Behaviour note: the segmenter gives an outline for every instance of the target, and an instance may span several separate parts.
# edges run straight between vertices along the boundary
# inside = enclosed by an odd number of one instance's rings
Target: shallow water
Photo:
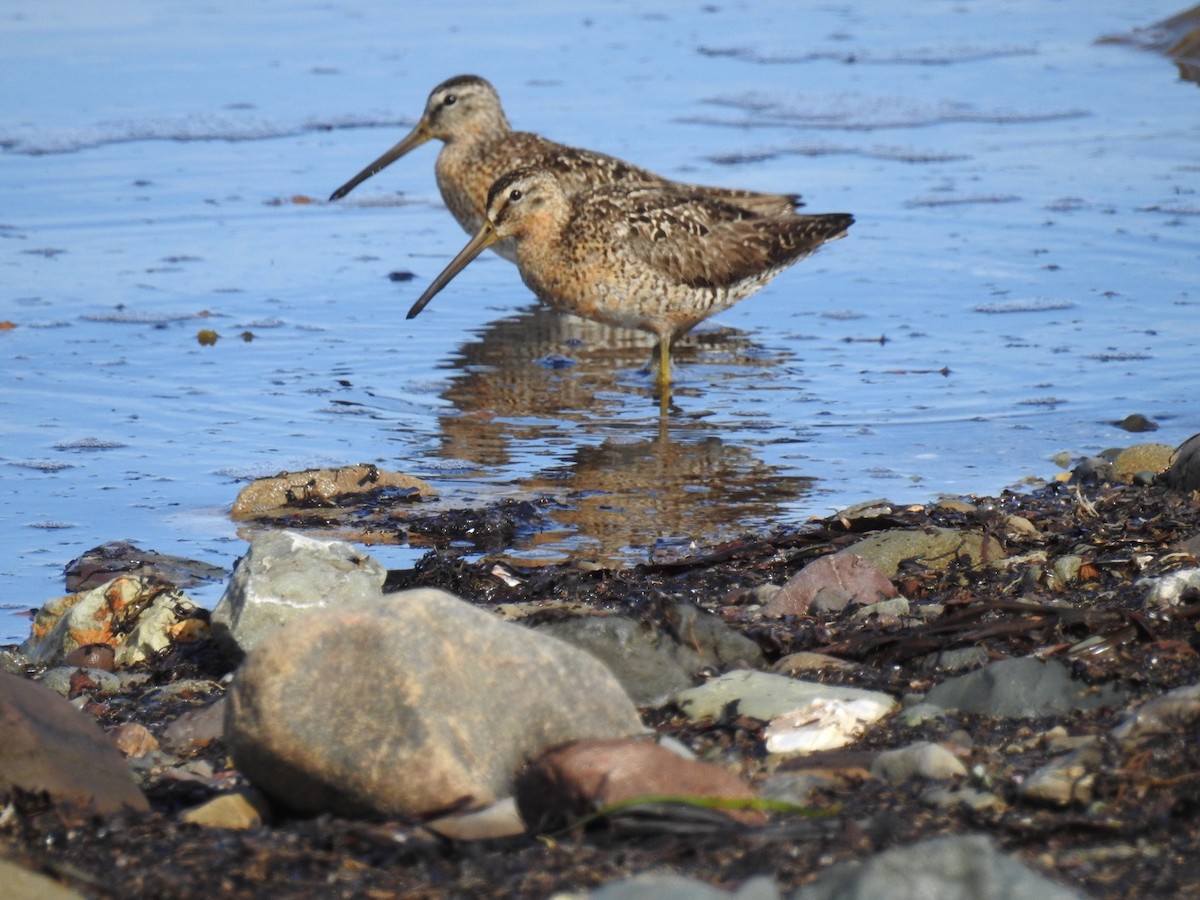
[[[0,15],[7,70],[0,106],[0,318],[17,326],[0,334],[0,639],[24,637],[23,611],[61,592],[61,567],[87,548],[115,538],[228,566],[245,548],[225,512],[245,479],[286,469],[369,461],[426,477],[458,503],[550,494],[563,503],[552,526],[512,549],[517,559],[640,558],[805,519],[871,496],[921,502],[942,493],[992,493],[1029,475],[1051,476],[1054,452],[1082,455],[1134,440],[1110,422],[1140,412],[1163,426],[1151,439],[1175,444],[1197,430],[1200,93],[1159,56],[1094,40],[1177,13],[1176,3],[1027,3],[603,4],[584,14],[547,3],[456,4],[457,17],[382,3],[161,4],[131,0],[86,9],[64,0],[12,0]],[[440,204],[432,174],[435,147],[423,147],[333,205],[322,198],[407,131],[434,83],[465,70],[491,78],[516,126],[610,152],[683,180],[803,192],[811,211],[852,211],[858,219],[850,234],[698,331],[678,348],[676,410],[662,423],[641,367],[651,341],[539,309],[510,264],[489,256],[472,265],[415,321],[402,314],[466,239]],[[422,548],[377,548],[387,565],[409,565]],[[205,327],[222,335],[214,347],[196,342]],[[220,586],[192,592],[211,604]]]

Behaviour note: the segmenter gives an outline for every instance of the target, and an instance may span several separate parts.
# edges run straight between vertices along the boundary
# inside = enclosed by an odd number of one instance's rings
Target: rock
[[[773,880],[766,876],[759,876],[749,879],[737,891],[728,891],[690,878],[667,872],[649,872],[609,883],[588,894],[579,896],[588,900],[779,900],[780,894]]]
[[[1142,579],[1137,584],[1150,587],[1145,603],[1149,608],[1166,609],[1182,605],[1189,597],[1200,593],[1200,567],[1168,573],[1161,577]]]
[[[798,672],[813,671],[852,671],[857,668],[855,664],[830,655],[808,651],[800,651],[781,658],[771,667],[772,671],[787,676],[795,676]]]
[[[1045,662],[1028,657],[998,661],[974,672],[948,679],[932,687],[926,695],[925,701],[946,709],[1005,718],[1031,718],[1064,714],[1077,709],[1093,709],[1123,702],[1124,693],[1107,685],[1096,688],[1072,680],[1066,667],[1054,660]]]
[[[106,584],[86,592],[67,595],[48,602],[35,615],[30,637],[20,650],[32,664],[50,666],[60,662],[71,652],[88,645],[105,644],[113,648],[116,667],[127,667],[144,661],[177,642],[207,635],[207,612],[175,589],[153,579],[140,576],[120,576]]]
[[[1133,752],[1143,743],[1164,734],[1176,734],[1194,727],[1200,719],[1200,685],[1191,685],[1175,689],[1160,697],[1152,699],[1141,705],[1114,727],[1111,733],[1126,752]]]
[[[1128,415],[1121,420],[1111,423],[1116,427],[1131,433],[1137,433],[1150,432],[1158,430],[1158,424],[1144,415],[1136,413]]]
[[[452,840],[461,841],[490,840],[524,834],[527,828],[519,815],[514,797],[508,797],[480,810],[441,817],[425,823],[427,829]]]
[[[390,499],[424,499],[436,497],[437,493],[429,484],[415,477],[382,469],[368,463],[346,467],[306,470],[292,473],[284,472],[272,477],[257,479],[240,491],[229,513],[234,520],[268,519],[287,514],[301,515],[331,508],[345,502],[347,497],[358,497],[361,501],[362,495],[386,493]]]
[[[1074,554],[1065,554],[1055,559],[1048,572],[1047,585],[1051,590],[1060,591],[1064,590],[1078,579],[1084,561],[1082,557]]]
[[[16,675],[23,675],[28,667],[28,662],[22,654],[11,648],[0,648],[0,673]]]
[[[114,672],[116,667],[115,662],[115,652],[109,644],[89,644],[75,649],[65,656],[63,662],[67,666],[97,669],[107,672]]]
[[[159,749],[159,742],[146,727],[138,723],[126,722],[118,726],[109,733],[110,738],[118,749],[125,757],[140,758]]]
[[[1189,492],[1200,490],[1200,433],[1183,442],[1175,451],[1174,459],[1168,469],[1162,474],[1161,479],[1166,485],[1178,491]]]
[[[981,667],[987,663],[989,659],[988,650],[978,646],[973,646],[941,651],[924,657],[921,662],[922,669],[926,671],[956,672]]]
[[[1073,802],[1084,804],[1090,803],[1093,797],[1096,767],[1102,762],[1103,752],[1096,744],[1092,743],[1073,751],[1066,756],[1052,761],[1029,775],[1020,785],[1019,792],[1022,797],[1042,802],[1063,805]]]
[[[659,706],[676,692],[693,684],[701,671],[707,668],[725,668],[735,661],[757,666],[762,663],[762,654],[757,644],[732,629],[719,619],[682,603],[673,612],[674,635],[659,629],[651,629],[632,619],[618,616],[581,616],[537,626],[536,631],[551,635],[587,651],[607,665],[638,706]]]
[[[897,596],[895,586],[875,568],[857,555],[850,553],[843,555],[837,554],[822,556],[810,563],[789,579],[767,605],[764,614],[770,616],[806,615],[821,589],[836,588],[845,599],[845,603],[869,604]]]
[[[250,787],[218,796],[204,803],[180,812],[179,819],[184,823],[212,828],[221,828],[241,830],[260,827],[271,821],[272,816],[269,802],[260,792]]]
[[[184,755],[194,752],[223,737],[226,701],[224,697],[213,702],[185,712],[167,726],[162,732],[162,744],[171,752]]]
[[[512,781],[521,763],[552,744],[580,738],[627,736],[644,731],[634,706],[609,671],[593,657],[558,640],[506,622],[441,590],[418,589],[327,609],[322,615],[297,619],[258,644],[246,658],[230,686],[225,738],[238,769],[280,804],[300,812],[331,811],[341,815],[427,816],[450,808],[479,808],[511,793]]]
[[[931,527],[924,529],[890,529],[870,536],[840,551],[836,555],[858,556],[888,579],[895,577],[902,562],[912,560],[933,571],[943,571],[959,561],[973,567],[1005,558],[1005,552],[994,538],[978,532],[941,527]]]
[[[708,718],[721,719],[731,703],[736,703],[736,714],[767,721],[795,710],[816,700],[833,700],[852,701],[867,698],[890,711],[897,706],[896,701],[885,693],[799,680],[779,675],[755,671],[740,670],[727,673],[694,688],[687,689],[676,694],[674,701],[692,722]]]
[[[682,758],[648,738],[576,741],[551,747],[529,762],[517,778],[514,795],[519,813],[532,834],[558,831],[605,807],[640,798],[667,795],[680,798],[754,800],[757,794],[736,775],[714,764]],[[745,825],[762,824],[768,819],[762,810],[729,808],[713,810]]]
[[[227,573],[222,567],[182,557],[142,550],[129,541],[115,541],[92,548],[65,566],[66,588],[70,593],[87,591],[107,583],[119,575],[134,575],[143,576],[181,588],[223,579]]]
[[[0,858],[0,884],[4,884],[4,889],[7,896],[21,900],[84,900],[82,895],[39,873],[34,872],[10,860]]]
[[[16,676],[0,674],[0,763],[0,793],[13,786],[29,792],[46,791],[56,803],[79,815],[99,814],[106,815],[124,810],[147,811],[148,803],[134,782],[122,756],[94,721],[42,686]]]
[[[85,693],[91,696],[119,694],[122,686],[120,679],[114,674],[100,669],[88,669],[76,666],[59,666],[47,670],[40,680],[42,685],[62,697],[73,698]]]
[[[1091,484],[1108,482],[1112,480],[1112,461],[1102,456],[1083,457],[1072,471],[1071,481],[1084,484]]]
[[[232,652],[246,653],[271,632],[289,622],[320,610],[358,601],[380,599],[387,571],[376,560],[353,545],[344,542],[319,540],[295,532],[274,530],[254,535],[248,552],[237,563],[227,588],[212,615],[213,636]]]
[[[1168,445],[1159,443],[1136,444],[1118,452],[1113,460],[1111,476],[1112,480],[1123,483],[1131,483],[1136,475],[1143,472],[1157,474],[1169,469],[1175,450]]]
[[[889,696],[886,702],[864,697],[853,700],[818,698],[796,709],[771,719],[764,733],[766,750],[771,754],[809,753],[840,748],[856,740],[868,725],[888,715],[896,706]]]
[[[954,789],[943,785],[934,785],[921,793],[921,802],[928,806],[941,809],[951,809],[957,807],[963,807],[978,812],[989,811],[1002,814],[1008,807],[1003,798],[993,793],[968,787]]]
[[[894,898],[929,898],[933,900],[976,900],[980,898],[1058,900],[1077,900],[1080,896],[1032,871],[1019,861],[996,850],[990,839],[982,836],[956,836],[931,839],[885,851],[861,863],[839,865],[830,869],[813,884],[802,887],[793,896],[793,900],[890,900]]]
[[[905,747],[882,751],[872,763],[871,774],[893,784],[899,784],[916,777],[938,780],[944,780],[968,775],[967,769],[956,755],[944,745],[923,741]]]

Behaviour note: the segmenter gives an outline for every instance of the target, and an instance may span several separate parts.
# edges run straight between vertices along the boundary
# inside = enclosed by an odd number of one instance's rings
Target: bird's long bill
[[[433,281],[411,308],[405,318],[411,319],[418,315],[425,307],[460,271],[485,250],[500,239],[490,222],[486,221],[480,230]]]
[[[412,131],[402,140],[366,167],[351,179],[332,193],[329,199],[334,202],[347,195],[356,187],[410,151],[430,140],[432,136],[427,129],[425,120],[423,118]]]

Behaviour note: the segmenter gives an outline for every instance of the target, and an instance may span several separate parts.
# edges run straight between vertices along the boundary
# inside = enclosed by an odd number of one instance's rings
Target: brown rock
[[[427,483],[415,477],[382,469],[372,465],[362,464],[337,468],[307,470],[291,473],[287,472],[254,481],[239,492],[230,513],[235,520],[247,520],[278,515],[282,512],[333,506],[342,498],[384,490],[397,491],[411,491],[415,497],[422,499],[436,497],[436,491]]]
[[[120,725],[109,733],[111,738],[120,752],[127,757],[139,758],[160,748],[160,743],[146,727],[138,723],[127,722]]]
[[[197,750],[223,736],[226,700],[222,697],[214,702],[185,712],[163,730],[162,735],[163,744],[171,751],[178,754],[186,754]]]
[[[271,811],[269,802],[260,792],[252,788],[248,788],[218,796],[200,805],[183,811],[178,818],[185,823],[213,828],[222,828],[242,830],[259,827],[271,821]]]
[[[774,595],[765,607],[764,614],[770,616],[805,615],[820,590],[833,587],[848,595],[848,603],[869,604],[897,596],[897,591],[892,582],[859,556],[850,553],[845,555],[827,555],[814,560],[789,579],[780,591]]]
[[[634,706],[610,672],[595,658],[565,643],[510,623],[438,589],[415,589],[346,605],[288,623],[251,650],[229,689],[225,737],[236,766],[281,805],[303,812],[331,811],[348,816],[371,814],[423,816],[488,805],[511,793],[512,781],[522,761],[550,745],[577,738],[628,735],[644,731]]]
[[[88,717],[42,686],[16,676],[0,674],[0,788],[0,793],[14,786],[30,792],[46,791],[60,806],[74,814],[110,814],[126,809],[146,811],[149,804],[134,782],[123,758],[107,735]]]
[[[98,669],[109,672],[115,672],[115,652],[109,644],[89,644],[77,648],[66,655],[63,661],[64,665]]]
[[[642,797],[662,796],[748,800],[757,798],[753,789],[736,775],[714,764],[682,758],[649,738],[577,741],[552,747],[527,764],[517,779],[515,793],[518,809],[531,834],[558,830],[604,807]],[[764,811],[752,809],[720,809],[721,813],[747,826],[764,823],[768,817]]]

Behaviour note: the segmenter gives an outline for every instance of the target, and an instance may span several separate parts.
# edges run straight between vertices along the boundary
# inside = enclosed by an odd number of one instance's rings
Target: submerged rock
[[[507,622],[440,590],[418,589],[336,607],[284,626],[250,652],[230,685],[225,736],[238,769],[279,803],[298,812],[334,812],[345,816],[380,815],[424,816],[451,809],[483,807],[509,794],[521,762],[553,744],[582,738],[627,736],[644,731],[635,708],[610,672],[593,657],[563,642]]]

